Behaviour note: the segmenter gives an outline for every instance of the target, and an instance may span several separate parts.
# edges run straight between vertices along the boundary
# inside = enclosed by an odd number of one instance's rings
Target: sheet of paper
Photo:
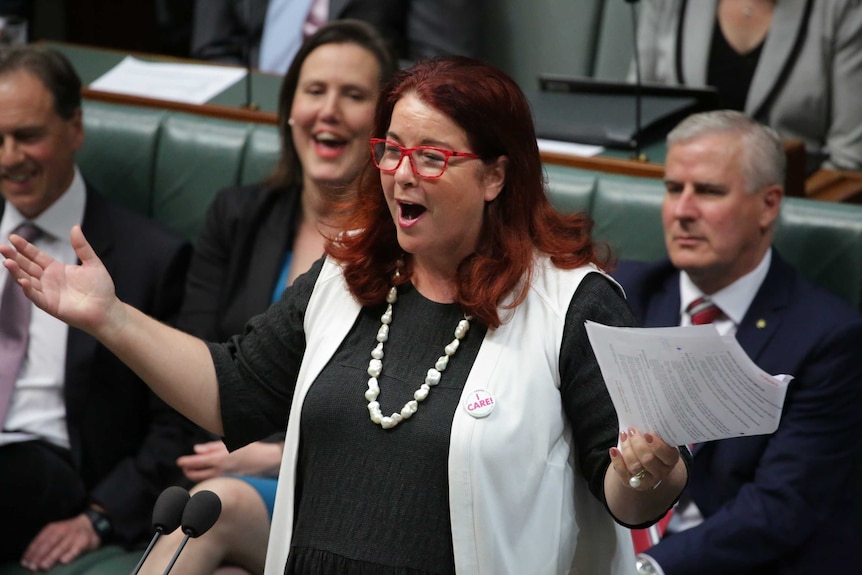
[[[539,150],[543,152],[548,152],[590,157],[598,155],[604,151],[604,147],[600,146],[590,145],[561,141],[538,138],[537,141]]]
[[[618,328],[587,321],[586,329],[617,413],[621,430],[632,426],[644,432],[654,432],[671,444],[682,445],[726,438],[773,433],[777,429],[790,376],[785,375],[773,376],[760,369],[747,355],[733,336],[721,336],[712,325],[664,328]]]
[[[90,89],[195,104],[204,104],[245,76],[246,70],[242,68],[223,66],[157,62],[148,62],[129,56],[89,85]]]

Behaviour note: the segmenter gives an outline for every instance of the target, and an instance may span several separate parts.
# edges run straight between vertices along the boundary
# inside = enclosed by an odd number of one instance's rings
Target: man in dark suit
[[[481,2],[466,0],[329,0],[328,21],[351,18],[367,21],[375,27],[390,47],[395,58],[411,61],[426,57],[454,54],[478,57],[481,38]],[[269,0],[196,0],[193,22],[191,56],[195,58],[246,65],[245,50],[250,47],[251,65],[258,68],[260,44]],[[283,69],[287,69],[289,62],[284,62]]]
[[[0,432],[0,513],[7,523],[0,548],[0,561],[18,561],[31,570],[42,570],[71,560],[108,542],[131,544],[150,539],[152,507],[162,488],[184,481],[174,459],[190,450],[198,429],[155,397],[135,375],[95,339],[32,308],[31,318],[23,323],[30,335],[21,368],[7,377],[11,398]],[[57,52],[31,45],[0,51],[0,233],[4,239],[22,224],[34,224],[42,234],[34,240],[39,247],[70,263],[77,261],[68,238],[71,227],[80,223],[99,256],[110,270],[122,297],[163,320],[169,320],[181,302],[190,246],[146,219],[108,202],[85,183],[74,162],[75,154],[84,141],[79,78],[68,61]],[[0,289],[15,288],[2,279]]]
[[[774,434],[708,442],[697,446],[687,488],[667,530],[672,532],[638,559],[639,574],[797,574],[858,572],[859,529],[854,497],[860,479],[852,473],[859,454],[859,430],[862,420],[862,317],[836,297],[804,280],[770,245],[782,198],[785,160],[781,142],[773,130],[761,126],[739,112],[718,111],[691,116],[669,133],[662,215],[669,260],[648,264],[622,263],[614,274],[625,290],[631,307],[645,328],[693,324],[687,310],[691,302],[703,297],[719,308],[713,325],[723,334],[734,334],[749,356],[766,372],[796,376],[789,386],[778,430]]]

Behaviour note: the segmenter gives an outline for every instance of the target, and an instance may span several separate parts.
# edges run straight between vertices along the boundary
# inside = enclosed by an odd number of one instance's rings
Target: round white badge
[[[472,392],[467,395],[464,401],[464,409],[472,416],[476,418],[483,418],[489,415],[493,410],[495,406],[495,402],[493,396],[485,390],[480,389]]]

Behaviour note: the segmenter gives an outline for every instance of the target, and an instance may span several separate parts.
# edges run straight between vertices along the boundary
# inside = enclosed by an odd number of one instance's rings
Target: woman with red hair
[[[548,204],[529,106],[515,83],[498,69],[468,58],[425,61],[396,77],[379,99],[370,159],[359,180],[357,198],[343,210],[346,233],[330,240],[326,256],[290,287],[280,301],[225,344],[205,343],[149,319],[115,298],[110,280],[78,229],[72,231],[82,266],[66,268],[14,236],[16,250],[0,246],[8,267],[38,306],[102,339],[170,404],[236,448],[288,426],[267,560],[267,573],[368,573],[619,574],[631,572],[635,560],[626,526],[648,526],[672,506],[687,480],[686,459],[657,436],[630,428],[620,433],[615,412],[585,332],[584,321],[631,326],[633,319],[617,285],[601,271],[602,259],[590,239],[590,222],[582,215],[561,216]]]

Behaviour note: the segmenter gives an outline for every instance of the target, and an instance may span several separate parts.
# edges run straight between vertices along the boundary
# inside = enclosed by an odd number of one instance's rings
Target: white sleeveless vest
[[[506,316],[500,329],[488,330],[468,379],[453,420],[448,466],[450,505],[456,572],[462,575],[623,575],[634,571],[634,555],[629,531],[613,521],[604,506],[592,495],[583,477],[577,472],[570,426],[562,409],[558,360],[565,317],[571,298],[585,274],[599,271],[591,265],[574,270],[557,270],[546,257],[537,260],[526,300]],[[266,562],[266,575],[283,575],[292,533],[300,415],[306,391],[345,338],[361,308],[349,293],[338,264],[327,259],[315,286],[305,317],[307,346],[299,374],[288,424]],[[486,418],[473,418],[464,407],[477,390],[486,390],[493,396],[495,407]]]

